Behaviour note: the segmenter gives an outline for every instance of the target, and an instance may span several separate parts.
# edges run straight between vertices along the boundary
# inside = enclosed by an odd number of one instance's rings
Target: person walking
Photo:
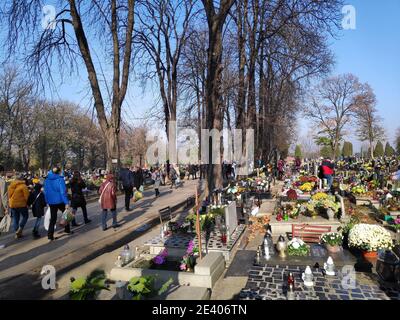
[[[69,200],[67,194],[67,190],[64,178],[59,167],[55,167],[49,172],[44,184],[44,189],[45,199],[50,208],[50,212],[51,216],[48,231],[48,239],[53,242],[54,238],[54,228],[56,224],[57,220],[57,215],[58,211],[65,212],[65,210],[69,208]],[[70,229],[70,225],[71,224],[67,223],[64,228],[65,233],[70,234],[74,233]]]
[[[28,201],[28,206],[31,207],[32,213],[36,219],[32,233],[33,237],[36,239],[40,238],[39,230],[40,226],[41,220],[45,213],[45,207],[47,206],[44,194],[43,185],[41,184],[39,179],[35,178],[32,180],[33,184],[33,189],[29,196]]]
[[[18,239],[23,236],[23,230],[27,222],[28,218],[28,205],[29,191],[23,176],[19,176],[16,180],[12,182],[8,188],[9,206],[11,212],[11,216],[13,220],[13,227],[15,234],[15,238]]]
[[[128,168],[122,168],[120,172],[119,179],[121,181],[122,185],[125,195],[125,209],[126,211],[130,211],[130,201],[133,195],[134,175],[134,173]]]
[[[144,182],[143,171],[140,166],[136,166],[135,169],[133,176],[133,185],[136,190],[139,191],[143,192],[143,186]]]
[[[322,172],[324,177],[327,181],[327,186],[329,191],[331,188],[333,183],[334,165],[330,158],[329,157],[325,159],[324,159],[321,164]]]
[[[87,224],[92,221],[88,218],[86,205],[86,201],[83,190],[86,189],[86,184],[82,178],[79,171],[74,171],[73,176],[70,182],[71,194],[71,206],[73,213],[75,217],[72,221],[72,226],[79,226],[76,221],[76,213],[79,207],[81,208],[83,213],[84,223]]]
[[[152,178],[154,181],[155,196],[158,197],[160,194],[159,189],[161,181],[161,174],[159,169],[157,168],[153,171]]]
[[[100,196],[100,203],[102,211],[102,230],[105,231],[107,230],[107,220],[108,210],[110,210],[112,214],[112,219],[113,221],[112,226],[115,230],[119,226],[117,222],[117,214],[116,210],[117,204],[117,190],[113,175],[109,173],[106,177],[106,181],[103,182],[99,190]]]

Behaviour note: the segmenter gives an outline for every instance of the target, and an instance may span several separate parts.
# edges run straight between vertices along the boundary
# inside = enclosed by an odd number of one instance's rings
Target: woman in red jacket
[[[108,210],[111,210],[113,222],[112,226],[114,229],[118,227],[117,220],[117,214],[116,210],[117,202],[117,190],[113,174],[108,174],[105,182],[103,182],[99,190],[100,196],[100,202],[102,210],[102,227],[103,231],[107,230],[107,218]]]

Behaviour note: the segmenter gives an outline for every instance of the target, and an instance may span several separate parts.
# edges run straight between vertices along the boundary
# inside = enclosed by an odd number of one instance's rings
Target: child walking
[[[33,215],[36,219],[34,227],[32,233],[33,237],[36,239],[40,238],[39,229],[41,220],[45,213],[45,207],[47,206],[43,190],[43,186],[40,184],[40,180],[36,178],[32,180],[33,184],[33,189],[29,196],[28,201],[28,206],[31,207]]]

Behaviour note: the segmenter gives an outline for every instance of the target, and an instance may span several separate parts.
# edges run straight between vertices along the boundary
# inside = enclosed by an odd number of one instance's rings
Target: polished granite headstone
[[[295,300],[400,300],[400,291],[394,286],[390,286],[380,283],[376,276],[368,274],[357,272],[348,267],[342,268],[337,268],[335,276],[327,276],[321,268],[313,268],[314,286],[310,287],[305,287],[300,275],[305,271],[305,266],[301,265],[288,265],[272,264],[270,263],[266,265],[253,266],[249,272],[249,277],[245,288],[240,291],[239,299],[244,300],[288,300],[287,277],[291,271],[295,279],[295,284],[293,298]]]

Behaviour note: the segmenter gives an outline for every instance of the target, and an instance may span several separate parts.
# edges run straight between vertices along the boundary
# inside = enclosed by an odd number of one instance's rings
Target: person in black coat
[[[134,188],[136,188],[136,190],[139,190],[142,185],[143,187],[144,181],[143,174],[143,170],[138,166],[137,165],[134,174]]]
[[[126,168],[121,168],[119,176],[119,179],[122,185],[125,195],[125,207],[126,211],[130,210],[129,205],[130,207],[130,199],[132,198],[133,192],[134,178],[134,174],[130,169]]]
[[[33,179],[33,181],[32,181],[34,185],[28,199],[28,206],[31,207],[33,216],[37,218],[36,219],[32,234],[35,239],[40,238],[39,230],[41,219],[44,216],[45,212],[45,207],[47,206],[43,190],[43,187],[41,183],[40,185],[39,179]]]
[[[84,219],[84,223],[87,224],[92,221],[88,218],[86,204],[86,200],[84,195],[83,190],[86,189],[86,184],[82,178],[79,171],[75,171],[72,178],[70,182],[71,194],[71,206],[74,216],[80,207],[82,211]],[[72,226],[79,226],[74,218],[72,221]]]

